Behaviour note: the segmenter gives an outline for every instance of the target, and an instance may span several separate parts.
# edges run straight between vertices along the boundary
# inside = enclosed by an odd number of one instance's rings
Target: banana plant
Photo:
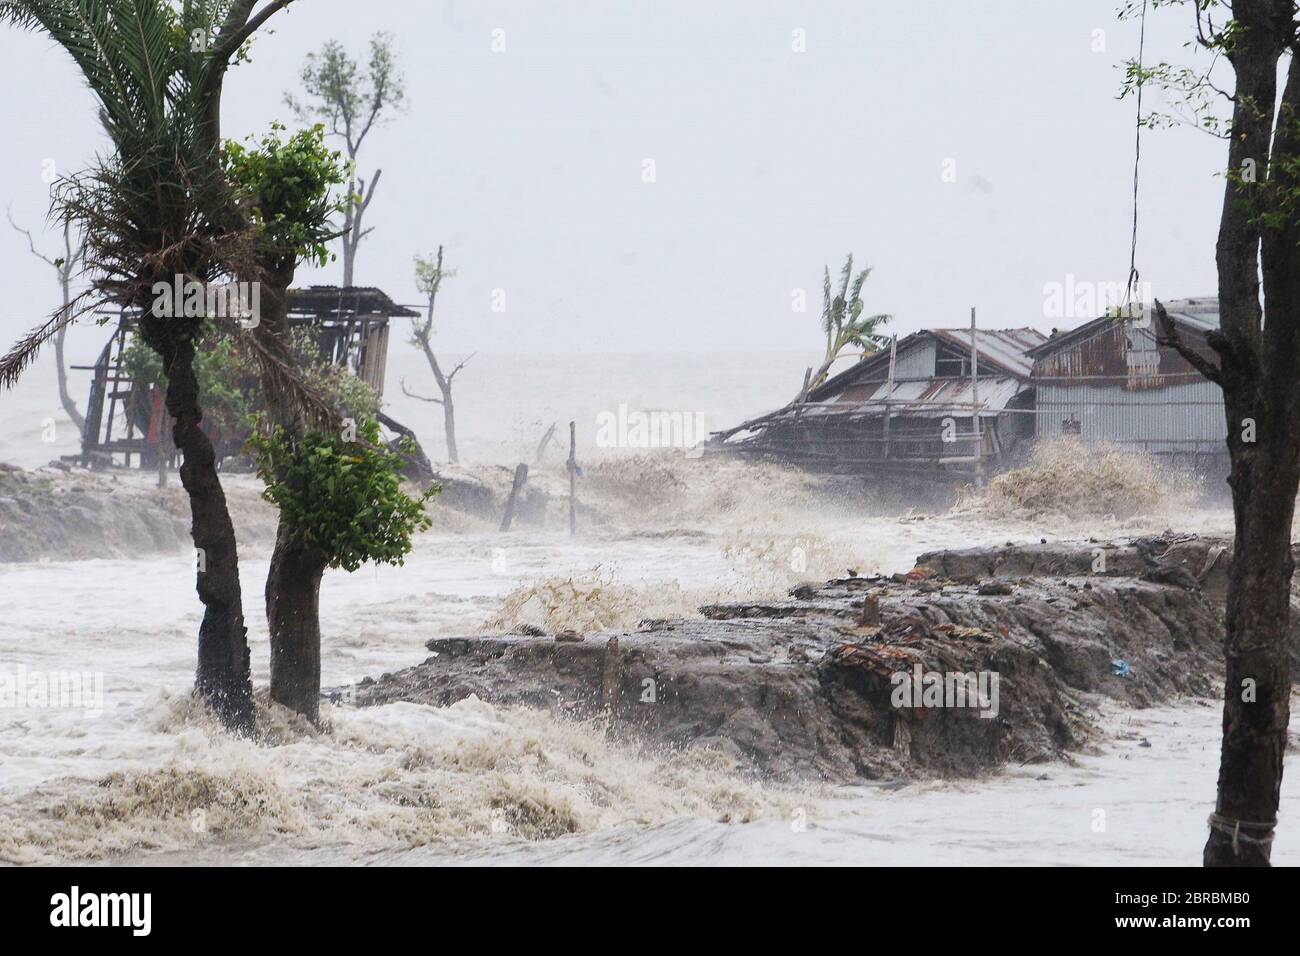
[[[888,314],[862,315],[865,310],[861,295],[863,286],[871,271],[870,266],[853,275],[853,255],[849,254],[841,271],[838,292],[833,293],[829,268],[824,267],[822,325],[825,338],[825,354],[823,363],[815,374],[811,373],[798,399],[803,400],[808,393],[825,382],[833,365],[847,349],[861,348],[863,359],[888,345],[888,339],[876,331],[892,319]]]

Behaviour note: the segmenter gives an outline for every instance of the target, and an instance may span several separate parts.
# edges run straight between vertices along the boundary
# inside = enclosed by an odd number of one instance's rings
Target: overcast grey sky
[[[383,177],[366,222],[376,227],[358,257],[357,279],[412,303],[411,256],[442,244],[457,274],[440,305],[443,342],[451,350],[629,351],[815,348],[822,264],[837,268],[848,250],[875,269],[864,291],[869,309],[897,314],[896,330],[964,323],[973,304],[983,325],[1045,327],[1043,284],[1066,278],[1122,283],[1128,266],[1133,104],[1116,99],[1123,59],[1136,51],[1137,24],[1116,21],[1117,0],[821,0],[707,0],[499,2],[297,0],[227,81],[225,134],[242,137],[290,116],[282,104],[306,54],[333,36],[361,56],[371,31],[393,32],[408,85],[409,107],[369,140],[360,161],[366,174],[382,165]],[[103,142],[91,99],[66,56],[41,35],[0,28],[6,82],[0,92],[0,200],[20,222],[42,228],[49,197],[40,170],[49,157],[64,171],[81,166]],[[1225,144],[1190,129],[1148,134],[1144,143],[1139,267],[1163,297],[1214,293],[1213,254]],[[7,344],[58,304],[51,271],[29,256],[24,239],[0,223],[0,260],[6,292],[0,326]],[[1186,57],[1187,14],[1161,12],[1148,26],[1148,57]],[[338,265],[299,273],[300,283],[339,281]],[[791,312],[792,289],[808,289],[809,313]],[[493,289],[505,290],[505,313],[491,311]],[[504,30],[505,52],[492,52],[493,30]],[[806,53],[791,49],[795,30],[805,31]],[[643,182],[644,160],[654,161],[656,182]],[[955,161],[956,182],[941,175],[948,159]]]

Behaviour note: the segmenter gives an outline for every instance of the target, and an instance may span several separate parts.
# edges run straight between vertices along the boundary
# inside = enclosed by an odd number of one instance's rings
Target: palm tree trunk
[[[226,726],[237,733],[251,734],[255,724],[246,629],[244,623],[234,528],[217,472],[214,448],[199,426],[202,416],[199,405],[198,384],[193,368],[194,348],[190,341],[164,341],[160,350],[168,380],[166,406],[174,421],[173,442],[184,457],[179,476],[190,501],[192,518],[191,531],[198,558],[197,591],[205,610],[199,634],[196,692],[208,702]]]

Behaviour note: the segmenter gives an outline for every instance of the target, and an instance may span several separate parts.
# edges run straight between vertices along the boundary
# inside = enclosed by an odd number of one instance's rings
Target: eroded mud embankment
[[[1088,746],[1099,696],[1142,707],[1182,694],[1218,696],[1221,677],[1222,602],[1229,553],[1226,541],[1168,536],[1114,543],[1020,545],[923,554],[909,574],[850,578],[795,587],[786,599],[709,606],[701,619],[644,621],[636,630],[580,635],[507,634],[433,639],[425,663],[362,684],[347,693],[362,705],[405,700],[442,706],[469,697],[609,720],[615,733],[674,747],[717,746],[755,770],[779,779],[843,780],[920,775],[967,775],[1004,763],[1052,760]],[[893,706],[894,676],[920,665],[925,672],[997,674],[997,716],[983,716],[973,707],[908,708]]]

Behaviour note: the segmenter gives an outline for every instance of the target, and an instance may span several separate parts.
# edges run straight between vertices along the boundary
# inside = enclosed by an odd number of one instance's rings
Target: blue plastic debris
[[[1111,660],[1112,674],[1122,678],[1131,676],[1131,668],[1127,661],[1120,659]]]

